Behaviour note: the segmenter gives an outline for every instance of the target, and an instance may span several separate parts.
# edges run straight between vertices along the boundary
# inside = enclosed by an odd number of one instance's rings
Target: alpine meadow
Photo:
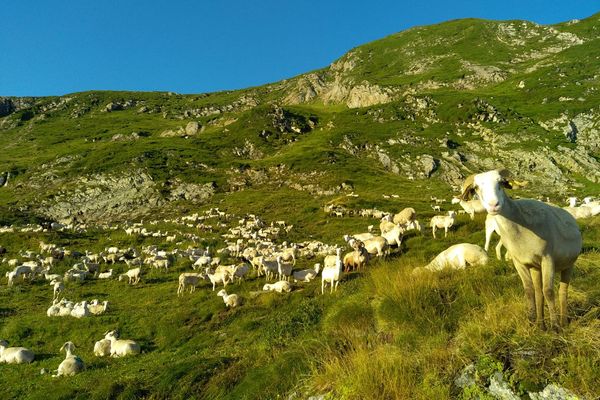
[[[600,104],[600,13],[584,19],[546,26],[524,21],[465,19],[412,28],[355,48],[328,66],[287,80],[242,90],[201,94],[93,91],[54,97],[0,97],[0,341],[1,399],[316,399],[595,399],[600,397]],[[556,313],[564,290],[558,261],[552,284],[527,291],[516,268],[522,256],[510,244],[526,236],[509,237],[500,225],[492,235],[490,247],[482,251],[493,212],[466,202],[464,194],[474,174],[497,169],[508,205],[532,198],[536,207],[525,218],[536,218],[540,209],[574,216],[583,242],[568,283],[567,324],[555,325],[547,297],[556,297]],[[440,253],[459,243],[473,244],[478,258],[467,254]],[[557,252],[573,244],[565,241],[552,244]],[[534,305],[546,314],[536,325]],[[540,275],[537,265],[530,269],[534,283]],[[540,229],[556,226],[546,219]]]

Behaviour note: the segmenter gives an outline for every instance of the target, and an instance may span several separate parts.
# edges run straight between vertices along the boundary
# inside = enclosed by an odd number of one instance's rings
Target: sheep
[[[96,342],[95,341],[94,349],[93,351],[95,356],[100,357],[108,356],[110,355],[111,347],[111,341],[108,339],[102,339]]]
[[[333,265],[331,265],[331,262],[327,262],[327,257],[325,260],[324,267],[321,274],[322,276],[322,285],[321,283],[322,294],[324,294],[324,287],[326,283],[330,283],[331,287],[331,293],[336,290],[340,280],[342,272],[343,266],[343,261],[341,257],[341,249],[338,248],[337,254]]]
[[[118,333],[115,331],[110,331],[105,334],[105,339],[107,339],[111,342],[111,346],[110,353],[111,357],[120,357],[122,356],[139,354],[141,352],[141,348],[139,344],[132,340],[118,339]]]
[[[278,265],[278,278],[281,280],[288,280],[292,273],[293,268],[294,264],[293,263],[289,263],[283,262],[282,257],[278,256],[276,260]]]
[[[70,315],[76,318],[80,318],[89,316],[90,315],[90,311],[88,307],[88,303],[87,301],[83,301],[80,303],[75,304],[70,313]]]
[[[85,366],[82,360],[77,356],[73,354],[75,346],[72,342],[68,341],[61,347],[60,351],[66,351],[66,356],[59,366],[55,375],[51,375],[54,377],[63,376],[72,376],[84,370]]]
[[[201,280],[205,279],[206,275],[202,273],[181,273],[179,276],[179,283],[177,291],[177,295],[180,296],[184,293],[186,288],[189,287],[190,289],[190,293],[194,292],[196,287]]]
[[[245,277],[248,273],[250,269],[249,265],[245,263],[241,263],[236,266],[233,274],[232,279],[236,278],[241,282]]]
[[[88,306],[89,312],[94,315],[100,315],[105,313],[108,309],[109,303],[108,301],[104,301],[101,303],[98,302],[98,300],[93,300]]]
[[[142,268],[138,267],[133,269],[129,269],[126,273],[120,275],[119,277],[119,281],[123,281],[126,277],[128,280],[128,284],[134,285],[138,283],[139,283],[141,276],[141,269]]]
[[[485,242],[484,249],[486,252],[488,251],[492,233],[495,232],[498,234],[494,217],[488,214],[485,221]],[[496,253],[496,258],[500,260],[502,257],[501,253],[502,243],[500,239],[495,249]],[[508,260],[510,256],[506,253],[505,259]]]
[[[107,272],[99,273],[97,277],[99,278],[97,279],[108,279],[112,277],[113,275],[113,269],[109,269]]]
[[[63,282],[55,280],[54,280],[50,282],[50,286],[53,286],[53,300],[57,300],[62,292],[63,292],[65,288]]]
[[[393,216],[392,222],[395,224],[400,225],[405,225],[415,220],[416,216],[416,212],[414,208],[410,207],[406,207],[408,208],[405,208],[401,211]]]
[[[459,269],[463,269],[467,267],[467,265],[474,266],[486,265],[488,261],[488,256],[484,249],[477,245],[468,243],[461,243],[451,246],[439,254],[424,268],[433,271],[439,271],[445,268]]]
[[[567,292],[573,270],[573,266],[582,249],[582,237],[576,221],[567,211],[536,200],[524,199],[514,200],[507,196],[502,187],[511,187],[509,180],[510,173],[506,170],[493,170],[468,177],[463,184],[461,197],[466,200],[476,192],[488,214],[494,218],[502,243],[508,250],[522,282],[528,302],[529,318],[535,321],[540,328],[545,328],[544,319],[544,299],[547,304],[552,328],[557,328],[557,321],[561,327],[567,326]],[[559,315],[557,319],[553,284],[554,276],[560,272],[559,303]]]
[[[343,263],[345,272],[350,272],[350,270],[360,270],[366,265],[369,260],[369,254],[365,247],[363,242],[359,242],[360,244],[356,246],[355,250],[351,252],[346,254],[343,259]]]
[[[402,238],[405,232],[405,229],[400,226],[395,226],[392,229],[382,234],[381,236],[386,239],[390,247],[391,246],[397,246],[399,250],[401,247]]]
[[[382,219],[382,220],[379,225],[380,231],[382,235],[389,231],[390,231],[396,227],[396,224],[392,222]],[[371,233],[370,230],[369,233]]]
[[[342,259],[341,257],[341,253],[342,249],[340,248],[336,248],[336,255],[329,255],[325,256],[323,264],[324,268],[328,268],[335,267],[337,264],[338,259]],[[348,241],[351,241],[354,237],[346,235],[344,238],[348,238],[347,242]]]
[[[309,282],[315,278],[318,274],[320,270],[321,266],[321,264],[316,262],[313,269],[307,269],[293,272],[293,278],[295,282],[301,281],[305,282]]]
[[[274,260],[268,259],[262,256],[257,260],[260,264],[259,270],[265,274],[265,280],[269,280],[275,276],[279,271],[279,265],[276,259]]]
[[[437,215],[433,217],[430,222],[430,227],[432,227],[432,233],[434,238],[436,238],[435,232],[437,228],[444,228],[445,232],[445,237],[447,237],[447,233],[449,228],[453,226],[456,216],[456,211],[449,211],[447,216],[445,215]]]
[[[389,253],[389,244],[386,238],[379,236],[374,237],[363,241],[365,248],[370,255],[375,255],[379,257],[386,257]]]
[[[278,293],[289,292],[292,290],[291,285],[288,281],[279,281],[272,284],[265,284],[263,287],[263,291],[277,291]]]
[[[224,287],[226,287],[229,282],[228,276],[227,272],[223,271],[215,272],[213,275],[210,271],[210,268],[207,267],[205,271],[206,276],[210,281],[212,283],[213,289],[212,288],[213,292],[217,283],[223,283]]]
[[[26,348],[22,347],[8,347],[8,343],[4,340],[0,340],[0,363],[16,364],[29,363],[33,361],[34,357],[34,353],[30,350]]]
[[[217,296],[219,296],[223,297],[224,304],[228,307],[235,307],[240,305],[242,299],[236,294],[229,294],[229,296],[225,290],[226,289],[221,289],[217,294]]]
[[[485,209],[481,203],[480,199],[476,199],[467,201],[463,200],[458,197],[453,197],[452,204],[459,204],[470,217],[471,220],[474,220],[475,213],[484,213]]]

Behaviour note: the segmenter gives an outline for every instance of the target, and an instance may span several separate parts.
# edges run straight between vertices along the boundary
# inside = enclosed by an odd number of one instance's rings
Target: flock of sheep
[[[213,207],[203,215],[196,214],[171,221],[204,231],[222,228],[228,231],[222,235],[227,245],[215,251],[193,247],[169,251],[159,250],[158,246],[146,246],[141,250],[110,247],[99,254],[74,252],[40,241],[40,254],[31,251],[20,254],[29,261],[3,260],[12,270],[6,273],[8,285],[14,285],[20,278],[31,280],[43,275],[53,289],[53,302],[46,312],[48,316],[71,316],[80,318],[107,312],[109,302],[96,300],[74,303],[64,298],[65,286],[89,279],[112,279],[115,266],[102,273],[101,267],[125,263],[128,269],[117,277],[131,285],[137,285],[150,268],[169,270],[176,260],[189,259],[192,269],[179,275],[176,294],[183,297],[186,292],[193,293],[200,283],[207,281],[214,292],[219,284],[224,287],[218,292],[226,307],[239,307],[245,300],[239,295],[225,291],[228,284],[238,282],[252,276],[266,279],[262,291],[291,292],[296,285],[311,281],[321,274],[321,294],[329,284],[331,293],[336,290],[344,273],[362,270],[372,259],[389,255],[392,248],[400,250],[403,237],[411,230],[422,231],[414,208],[407,208],[396,214],[381,213],[380,234],[375,234],[371,225],[366,232],[343,236],[350,250],[344,254],[342,248],[314,241],[291,244],[277,242],[280,233],[289,231],[294,227],[278,220],[268,225],[255,215],[248,215],[238,220],[238,226],[231,227],[226,223],[235,217]],[[496,232],[501,238],[496,252],[499,258],[500,246],[504,246],[522,281],[528,302],[530,318],[544,329],[544,302],[548,307],[551,328],[567,325],[567,291],[574,264],[581,251],[582,238],[574,216],[600,214],[600,203],[588,197],[579,208],[573,201],[563,209],[537,200],[511,199],[502,189],[511,186],[510,174],[505,170],[494,170],[468,177],[462,187],[462,193],[453,200],[473,219],[475,213],[487,212],[485,248],[469,243],[455,244],[442,252],[423,268],[416,268],[414,274],[424,270],[437,271],[446,268],[462,269],[469,265],[482,265],[488,262],[487,252],[492,232]],[[120,339],[117,331],[110,331],[93,346],[95,356],[119,356],[140,354],[141,348],[135,341]],[[185,239],[199,240],[199,236],[177,232],[150,232],[140,223],[117,228],[125,230],[126,234],[159,237],[170,243]],[[84,362],[74,354],[75,345],[67,341],[60,350],[66,351],[66,357],[53,376],[76,374],[84,369]],[[9,347],[6,342],[0,340],[0,362],[15,363],[28,363],[34,360],[33,351],[20,347]],[[457,212],[451,211],[446,215],[433,216],[429,225],[435,238],[437,229],[444,229],[445,237],[455,223]],[[63,274],[51,273],[56,258],[70,257],[81,260]],[[301,258],[318,260],[312,268],[296,270],[296,261]],[[559,308],[556,312],[553,283],[555,274],[560,277]],[[373,216],[373,211],[363,210],[360,214]],[[221,260],[238,260],[232,264],[223,264]],[[211,218],[217,219],[216,225],[207,224]],[[4,233],[15,228],[3,228]]]

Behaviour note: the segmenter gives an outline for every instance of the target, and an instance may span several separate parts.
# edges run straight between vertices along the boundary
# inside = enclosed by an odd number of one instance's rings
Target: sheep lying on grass
[[[272,284],[265,284],[263,287],[263,291],[275,291],[280,293],[287,292],[291,292],[292,288],[290,283],[287,281],[279,281]]]
[[[34,353],[30,350],[23,347],[8,347],[8,343],[4,340],[0,340],[0,363],[16,364],[27,363],[31,363],[34,358]]]
[[[132,340],[118,339],[118,335],[117,331],[110,331],[105,334],[105,339],[107,339],[111,342],[110,355],[113,357],[120,357],[122,356],[139,354],[141,351],[140,345],[136,342]]]
[[[488,256],[484,249],[477,245],[468,243],[461,243],[452,246],[438,254],[428,265],[422,268],[432,271],[440,271],[446,268],[457,269],[464,269],[468,266],[476,266],[488,264]],[[421,268],[416,268],[418,272]]]
[[[51,375],[54,377],[63,376],[71,376],[83,371],[85,368],[83,361],[77,356],[73,354],[75,347],[73,343],[69,341],[64,344],[59,351],[66,351],[66,356],[59,366],[55,375]]]
[[[514,200],[507,196],[503,189],[512,187],[509,181],[510,173],[506,170],[494,170],[468,177],[463,185],[462,198],[466,200],[476,193],[489,214],[494,218],[502,243],[510,254],[524,287],[528,302],[530,320],[534,319],[540,328],[544,328],[544,301],[547,302],[551,326],[566,326],[568,322],[567,313],[567,293],[574,265],[582,249],[582,237],[576,221],[567,211],[536,200],[524,199]],[[559,314],[557,319],[553,282],[555,273],[560,275],[559,298]]]
[[[316,262],[313,269],[307,269],[293,272],[293,278],[295,282],[301,281],[302,282],[309,282],[315,278],[318,274],[320,270],[321,266],[321,264]]]

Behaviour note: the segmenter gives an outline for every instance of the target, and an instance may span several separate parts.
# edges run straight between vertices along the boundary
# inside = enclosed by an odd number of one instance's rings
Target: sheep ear
[[[509,170],[505,169],[498,169],[498,174],[503,178],[501,182],[499,183],[505,188],[512,189],[515,181],[512,178],[512,174]]]
[[[474,184],[474,180],[475,174],[474,174],[467,176],[461,187],[461,194],[457,197],[461,200],[462,200],[466,201],[471,199],[475,193]]]

